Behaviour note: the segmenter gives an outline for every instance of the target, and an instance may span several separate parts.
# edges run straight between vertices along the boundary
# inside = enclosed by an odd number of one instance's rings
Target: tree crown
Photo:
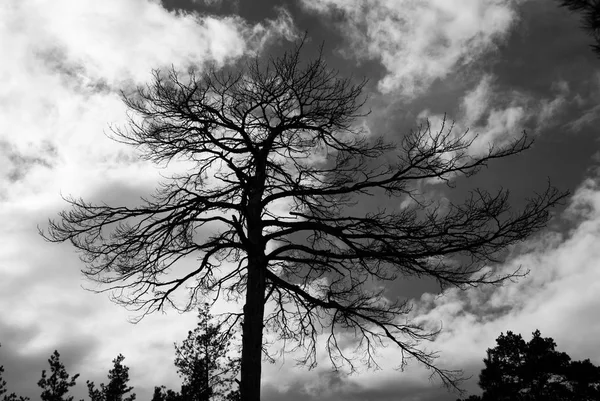
[[[556,350],[556,344],[551,337],[543,338],[537,329],[532,335],[532,339],[527,343],[521,335],[508,331],[506,335],[502,333],[496,340],[497,346],[487,350],[487,356],[484,360],[485,367],[479,377],[479,385],[484,391],[483,396],[472,396],[467,400],[500,401],[517,400],[530,401],[575,400],[590,401],[600,399],[600,367],[594,366],[589,359],[582,361],[574,361],[565,353]]]
[[[76,374],[71,377],[67,372],[65,366],[60,360],[60,354],[56,349],[48,361],[50,368],[51,375],[47,376],[46,370],[42,370],[42,376],[37,385],[42,388],[41,399],[44,401],[72,401],[74,396],[67,396],[70,388],[76,385],[76,380],[80,374]]]

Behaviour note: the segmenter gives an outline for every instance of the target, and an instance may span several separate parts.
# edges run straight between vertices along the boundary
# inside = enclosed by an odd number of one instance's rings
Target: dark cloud
[[[86,69],[85,64],[76,62],[71,58],[65,48],[57,47],[52,47],[37,51],[36,56],[50,72],[60,77],[63,81],[64,85],[80,93],[108,93],[111,89],[105,79],[93,77]]]
[[[33,167],[38,166],[47,168],[51,168],[57,155],[57,148],[51,143],[46,141],[42,143],[37,150],[36,155],[28,155],[21,152],[13,145],[6,140],[0,139],[0,155],[5,157],[8,161],[10,165],[9,171],[3,172],[10,182],[14,182],[22,180]]]

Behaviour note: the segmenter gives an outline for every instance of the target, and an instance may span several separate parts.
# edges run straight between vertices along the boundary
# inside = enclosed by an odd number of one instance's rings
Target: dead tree
[[[499,260],[501,251],[527,237],[547,224],[550,209],[566,195],[551,187],[536,196],[521,211],[512,211],[506,190],[491,193],[476,189],[461,203],[436,207],[434,202],[425,202],[418,192],[418,182],[433,180],[451,185],[457,177],[474,175],[491,161],[524,152],[532,143],[524,136],[504,147],[491,146],[486,154],[475,157],[468,152],[472,141],[466,134],[456,135],[448,125],[434,131],[427,123],[408,134],[396,143],[366,135],[360,123],[365,114],[364,82],[357,83],[328,68],[322,56],[303,62],[299,45],[282,56],[263,62],[257,58],[231,67],[184,73],[155,71],[152,83],[123,98],[132,116],[126,128],[114,130],[115,139],[137,147],[145,158],[160,164],[176,160],[187,160],[189,171],[168,178],[150,199],[143,199],[141,207],[119,207],[68,198],[69,206],[44,234],[49,241],[69,241],[80,251],[86,277],[103,284],[118,302],[147,314],[170,306],[190,311],[209,294],[245,300],[242,312],[228,316],[242,321],[241,396],[244,401],[259,400],[264,328],[278,334],[282,341],[304,351],[301,363],[315,366],[317,336],[327,330],[327,347],[333,366],[358,360],[339,343],[340,332],[355,334],[359,360],[369,365],[377,364],[372,353],[383,341],[397,345],[405,355],[430,367],[445,383],[455,386],[459,376],[434,365],[434,354],[419,349],[419,341],[433,338],[436,334],[405,319],[410,305],[383,297],[382,284],[408,276],[435,278],[442,286],[467,286],[501,282],[520,273],[500,275],[483,268]],[[377,208],[377,198],[413,199],[407,207]],[[178,261],[194,255],[199,259],[193,270],[171,269]],[[176,304],[174,295],[185,288],[190,292],[184,305]],[[265,315],[265,303],[273,304],[273,311]]]

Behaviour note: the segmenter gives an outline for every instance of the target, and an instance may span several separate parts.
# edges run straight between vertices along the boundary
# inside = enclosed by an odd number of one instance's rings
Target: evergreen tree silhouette
[[[134,401],[136,397],[136,394],[132,393],[133,387],[128,386],[129,378],[129,367],[122,364],[122,363],[125,358],[121,353],[113,361],[113,367],[108,374],[108,384],[101,383],[99,389],[95,387],[95,383],[91,381],[87,381],[88,393],[91,401]]]
[[[76,374],[72,377],[68,374],[64,365],[60,360],[60,354],[56,349],[49,360],[51,376],[47,376],[46,370],[42,370],[42,376],[37,385],[42,388],[41,399],[44,401],[73,401],[73,396],[67,396],[70,388],[76,385],[76,380],[80,374]]]

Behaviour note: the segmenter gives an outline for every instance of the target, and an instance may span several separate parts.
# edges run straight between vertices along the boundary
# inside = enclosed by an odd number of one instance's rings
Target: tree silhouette
[[[183,401],[182,396],[178,393],[170,389],[168,389],[164,386],[155,386],[153,396],[151,401]]]
[[[7,383],[3,378],[4,369],[4,365],[0,365],[0,394],[3,398],[1,399],[6,400],[7,398],[12,396],[12,394],[8,395],[6,395],[7,391],[8,391],[6,387]]]
[[[472,396],[465,401],[513,401],[557,401],[570,400],[591,401],[600,399],[600,368],[593,365],[589,359],[582,361],[572,361],[566,353],[556,351],[556,344],[552,338],[543,338],[537,329],[529,342],[525,342],[520,335],[516,335],[509,331],[506,335],[502,334],[496,339],[497,347],[487,350],[487,356],[484,360],[485,367],[479,377],[479,385],[484,391],[483,396]]]
[[[168,388],[155,386],[153,401],[199,401],[218,400],[237,401],[240,397],[236,378],[240,371],[239,359],[227,354],[231,347],[231,341],[233,334],[230,327],[227,331],[221,331],[221,325],[214,321],[211,316],[209,304],[204,304],[198,311],[198,325],[193,331],[189,331],[186,339],[179,345],[175,344],[176,357],[174,362],[178,372],[183,381],[180,394]]]
[[[62,212],[60,221],[50,221],[49,230],[43,234],[49,241],[70,241],[81,253],[85,276],[105,285],[103,291],[112,291],[113,299],[144,315],[170,306],[189,311],[210,296],[244,301],[243,312],[229,314],[228,325],[242,321],[241,396],[244,401],[260,399],[261,358],[264,328],[279,336],[280,340],[303,353],[298,362],[315,366],[318,335],[326,329],[326,346],[334,368],[347,361],[353,370],[356,356],[370,367],[376,365],[373,350],[384,343],[393,343],[403,352],[402,367],[410,356],[430,368],[447,384],[457,386],[458,372],[441,369],[434,364],[435,354],[419,349],[419,341],[432,339],[437,334],[405,319],[410,309],[406,302],[384,297],[385,283],[406,276],[435,278],[442,287],[498,283],[521,273],[499,274],[483,268],[501,259],[501,251],[542,228],[549,219],[549,209],[566,196],[551,187],[534,198],[519,212],[512,211],[505,189],[494,193],[474,190],[463,203],[436,204],[421,197],[419,182],[454,183],[458,177],[472,176],[491,161],[520,153],[532,145],[524,136],[505,146],[492,146],[480,157],[468,152],[473,140],[444,123],[437,131],[426,123],[396,142],[370,136],[363,128],[365,82],[354,83],[328,68],[322,56],[304,62],[300,44],[283,55],[263,62],[257,58],[229,66],[184,73],[155,71],[153,83],[123,97],[132,114],[127,128],[114,130],[114,139],[138,147],[145,158],[159,164],[181,159],[191,168],[173,176],[139,207],[116,207],[69,198],[70,209]],[[356,335],[356,354],[343,348],[339,336],[347,331]],[[171,268],[187,255],[199,258],[196,266],[188,271]],[[179,305],[174,298],[177,290],[189,289],[187,302]],[[378,207],[378,201],[386,199],[408,207]],[[265,316],[265,303],[272,305]]]
[[[591,46],[593,51],[600,57],[600,1],[596,0],[558,0],[561,7],[565,7],[570,10],[581,14],[581,24],[584,31],[593,38],[594,42]]]
[[[4,366],[0,364],[0,400],[5,401],[28,401],[29,397],[18,396],[14,393],[8,393],[7,384],[6,379],[5,381],[3,377],[4,371]],[[1,348],[1,343],[0,346]]]
[[[209,307],[206,303],[203,307],[199,308],[198,325],[196,329],[188,332],[188,337],[179,345],[175,344],[176,355],[175,362],[179,375],[183,378],[181,393],[182,399],[187,401],[232,400],[239,398],[236,381],[239,371],[239,358],[232,358],[227,352],[230,348],[231,341],[230,332],[222,332],[220,325],[210,322]]]
[[[45,370],[42,371],[42,376],[37,385],[42,388],[41,399],[44,401],[72,401],[74,396],[67,396],[70,388],[76,385],[76,380],[80,374],[76,374],[71,377],[67,372],[65,366],[60,360],[60,354],[56,349],[48,361],[50,365],[50,369],[51,375],[48,377]]]
[[[136,394],[132,393],[125,397],[129,393],[134,389],[128,386],[129,378],[129,367],[122,364],[125,357],[120,354],[113,360],[113,367],[108,374],[108,384],[101,383],[99,389],[95,387],[95,383],[91,381],[87,381],[88,393],[91,401],[134,401],[136,397]]]

